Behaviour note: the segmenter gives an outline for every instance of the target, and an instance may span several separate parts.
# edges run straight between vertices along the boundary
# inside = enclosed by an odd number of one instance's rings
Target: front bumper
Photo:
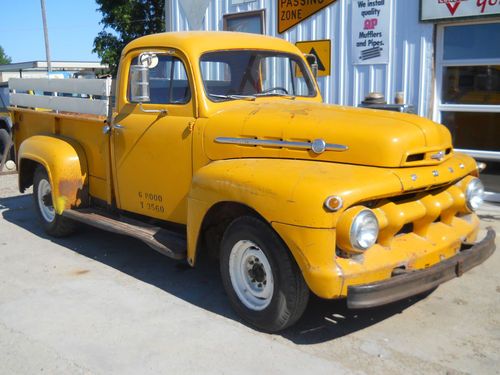
[[[465,272],[481,263],[491,255],[495,249],[495,232],[492,228],[488,228],[485,238],[472,246],[462,250],[456,255],[433,266],[422,270],[410,271],[401,275],[395,276],[388,280],[366,284],[353,286],[349,286],[347,290],[347,306],[354,309],[367,308],[383,305],[425,292],[457,276],[461,276]]]

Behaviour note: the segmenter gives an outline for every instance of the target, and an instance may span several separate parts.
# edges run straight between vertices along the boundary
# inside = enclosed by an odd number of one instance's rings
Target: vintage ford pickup
[[[310,292],[326,299],[346,298],[349,308],[366,308],[390,303],[431,289],[483,262],[495,249],[493,229],[479,230],[479,219],[474,212],[482,202],[483,189],[477,163],[469,156],[454,152],[447,128],[419,116],[323,104],[311,67],[296,46],[278,38],[238,33],[187,32],[150,35],[133,41],[123,51],[117,80],[114,110],[110,104],[110,80],[44,80],[37,91],[59,91],[57,96],[28,95],[29,85],[38,85],[34,80],[14,80],[10,87],[20,191],[33,185],[34,204],[43,228],[52,236],[69,235],[79,222],[139,238],[157,251],[193,265],[202,252],[218,257],[223,284],[233,308],[248,323],[267,332],[279,331],[295,323],[304,312]],[[34,111],[29,107],[51,108],[55,111]]]

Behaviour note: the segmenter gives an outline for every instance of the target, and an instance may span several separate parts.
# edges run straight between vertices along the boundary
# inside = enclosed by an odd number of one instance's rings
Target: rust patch
[[[74,275],[79,276],[90,272],[89,270],[85,269],[83,270],[78,270],[71,273]]]
[[[78,199],[78,192],[83,188],[83,184],[81,179],[75,179],[71,180],[61,180],[59,183],[59,195],[66,198],[67,200],[68,207],[74,206],[78,206],[80,202],[80,199]]]

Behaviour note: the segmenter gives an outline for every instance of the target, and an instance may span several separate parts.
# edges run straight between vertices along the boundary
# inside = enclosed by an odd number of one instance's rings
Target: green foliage
[[[12,60],[11,59],[10,57],[5,54],[4,50],[0,45],[0,65],[6,64],[10,64]]]
[[[101,24],[103,25],[103,29],[94,40],[94,47],[93,52],[97,53],[103,63],[109,64],[111,75],[116,76],[120,55],[122,50],[127,43],[141,36],[165,31],[165,27],[164,0],[95,0],[99,7],[98,9],[102,14]]]

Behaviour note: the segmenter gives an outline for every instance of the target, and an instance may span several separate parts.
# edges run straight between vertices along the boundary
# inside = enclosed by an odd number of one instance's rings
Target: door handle
[[[105,125],[102,129],[103,134],[109,134],[112,128],[119,129],[124,129],[125,127],[125,126],[118,124],[114,124],[113,126]]]

